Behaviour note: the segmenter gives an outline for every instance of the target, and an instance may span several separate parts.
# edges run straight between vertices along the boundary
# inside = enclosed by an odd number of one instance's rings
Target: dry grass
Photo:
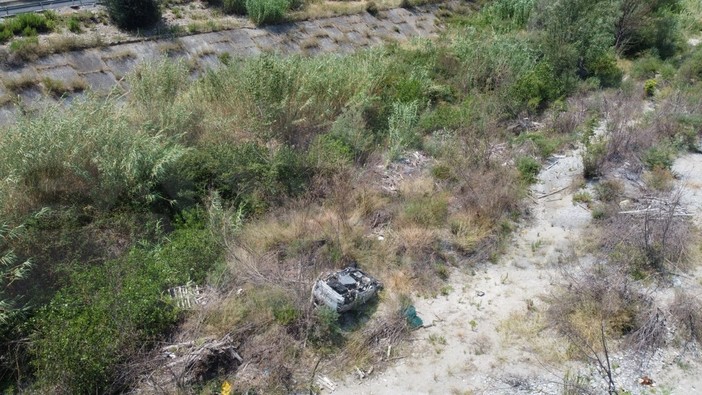
[[[158,44],[158,51],[163,55],[169,56],[169,55],[180,52],[184,50],[183,44],[177,40],[172,41],[163,41]]]
[[[84,91],[87,87],[87,85],[83,79],[76,79],[72,80],[68,83],[65,83],[59,80],[48,77],[44,77],[41,83],[46,93],[58,99],[68,93],[79,92]]]
[[[319,39],[316,37],[310,37],[300,42],[300,47],[304,50],[312,49],[314,48],[318,48],[319,46]]]
[[[3,85],[9,90],[14,93],[18,93],[37,84],[37,77],[35,73],[29,72],[24,72],[20,74],[13,77],[6,77],[8,76],[1,77]]]
[[[136,55],[131,49],[121,48],[102,55],[102,58],[104,61],[113,60],[136,59]]]
[[[664,321],[651,296],[635,283],[624,272],[619,271],[608,265],[599,264],[573,274],[571,268],[569,273],[563,273],[569,285],[562,287],[548,299],[547,319],[555,329],[569,340],[570,346],[568,352],[571,358],[588,359],[604,352],[602,335],[603,325],[607,342],[622,339],[628,340],[622,344],[639,352],[654,350],[663,344],[665,333]]]
[[[7,104],[12,103],[14,99],[12,95],[8,94],[5,94],[0,96],[0,107],[1,107]]]
[[[645,171],[642,176],[647,188],[657,191],[666,192],[671,192],[674,186],[675,178],[671,170],[661,167],[657,166],[649,171]]]
[[[500,335],[501,340],[500,347],[518,347],[534,353],[539,356],[540,360],[547,363],[554,364],[561,363],[566,360],[566,350],[561,341],[554,336],[549,326],[546,314],[540,311],[516,311],[511,313],[509,317],[497,325],[496,330]]]
[[[601,223],[601,234],[598,248],[601,253],[607,254],[611,261],[638,278],[654,274],[665,275],[672,271],[686,271],[691,263],[690,247],[695,239],[692,225],[687,217],[678,215],[680,204],[680,192],[673,192],[643,199],[640,205],[634,208],[635,213],[630,215],[624,214],[612,214],[610,218]],[[616,204],[612,207],[618,208]]]
[[[476,221],[475,217],[466,213],[459,212],[452,215],[449,219],[449,225],[453,243],[458,250],[468,254],[472,253],[479,245],[481,241],[489,237],[491,233],[491,227],[480,221]]]
[[[680,335],[687,341],[695,341],[702,344],[702,300],[697,296],[689,292],[682,290],[676,290],[675,297],[671,307],[671,314],[675,323],[679,329]]]

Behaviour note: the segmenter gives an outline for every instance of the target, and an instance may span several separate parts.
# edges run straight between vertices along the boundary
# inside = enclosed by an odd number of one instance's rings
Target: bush
[[[654,79],[649,79],[645,81],[644,86],[644,93],[646,97],[653,97],[655,94],[657,87],[657,81]]]
[[[586,78],[591,77],[597,78],[599,80],[602,87],[615,87],[619,85],[623,76],[623,72],[617,65],[616,56],[612,53],[606,52],[587,64],[588,74]]]
[[[624,193],[624,188],[621,182],[617,180],[604,180],[594,186],[597,197],[600,201],[608,203],[614,202]]]
[[[664,343],[667,330],[662,320],[651,323],[650,319],[658,316],[651,296],[639,289],[633,281],[622,272],[603,264],[597,264],[592,267],[575,274],[567,274],[568,287],[564,286],[550,298],[547,316],[557,330],[569,339],[571,346],[568,351],[578,357],[590,357],[603,351],[603,333],[616,339],[626,336],[626,345],[640,351],[647,349],[654,349]]]
[[[281,22],[284,18],[290,6],[289,0],[246,0],[246,12],[251,20],[257,25],[271,24]]]
[[[370,15],[377,16],[379,11],[377,4],[373,1],[369,1],[366,5],[366,10]]]
[[[676,68],[668,62],[665,62],[656,56],[648,54],[635,60],[632,66],[631,72],[632,76],[638,79],[651,79],[655,78],[659,73],[664,80],[669,80],[676,72]]]
[[[38,33],[46,33],[52,31],[55,26],[55,20],[42,14],[36,13],[24,13],[5,20],[4,23],[0,24],[0,30],[11,32],[14,35],[35,35]]]
[[[16,39],[10,43],[9,49],[11,54],[16,58],[25,61],[30,61],[34,60],[39,56],[40,52],[40,48],[38,38],[35,34],[24,38],[20,38]]]
[[[246,15],[247,11],[246,4],[246,0],[223,0],[222,6],[225,13],[229,14]]]
[[[536,182],[536,176],[538,175],[541,165],[537,160],[532,157],[528,156],[524,156],[517,159],[516,165],[520,175],[521,180],[526,183],[531,184]]]
[[[158,339],[158,335],[175,322],[177,315],[174,306],[166,302],[162,296],[170,270],[161,263],[146,258],[142,252],[136,252],[124,261],[109,262],[103,267],[77,270],[72,276],[72,285],[61,290],[37,316],[33,347],[34,361],[39,381],[45,385],[57,385],[70,393],[96,393],[114,392],[124,386],[125,382],[113,382],[118,373],[123,374],[122,380],[132,378],[128,371],[119,372],[119,364],[126,362],[138,352],[140,342]]]
[[[184,284],[189,280],[201,282],[205,275],[223,256],[209,229],[202,222],[194,212],[177,224],[176,229],[169,237],[170,241],[156,246],[134,249],[126,257],[95,267],[75,266],[70,276],[70,284],[57,293],[49,304],[38,313],[35,320],[36,330],[33,336],[32,352],[40,385],[61,387],[66,393],[112,393],[122,390],[140,372],[128,364],[143,353],[143,343],[157,341],[176,323],[179,316],[177,307],[163,295],[167,288]]]
[[[678,25],[679,14],[681,7],[678,0],[660,0],[648,2],[643,2],[635,0],[620,1],[621,12],[617,22],[615,32],[617,49],[628,55],[633,55],[649,50],[655,52],[663,59],[673,56],[680,46],[681,38],[681,32]]]
[[[109,14],[111,19],[115,22],[118,27],[129,30],[150,27],[161,19],[161,12],[157,0],[106,0],[105,5]]]
[[[331,343],[335,342],[341,334],[341,329],[339,323],[339,314],[336,310],[323,305],[315,310],[312,334],[311,335],[312,341],[318,344]]]
[[[0,164],[0,202],[4,202],[6,210],[25,210],[46,205],[82,203],[91,205],[100,209],[109,209],[121,204],[128,205],[147,205],[159,199],[156,187],[166,173],[166,169],[177,160],[184,151],[183,147],[165,136],[134,128],[112,102],[87,101],[73,104],[69,109],[56,107],[30,119],[25,119],[5,132],[5,137],[0,143],[0,154],[4,159]],[[21,159],[31,156],[32,162]]]
[[[553,154],[560,144],[561,143],[560,139],[556,138],[551,138],[547,136],[542,132],[528,132],[524,133],[521,133],[516,140],[516,142],[522,144],[528,141],[532,143],[535,147],[538,152],[538,155],[542,158],[546,158]]]
[[[75,17],[76,16],[72,16],[68,19],[67,24],[69,31],[77,34],[82,32],[81,24],[80,20]]]
[[[607,141],[595,141],[587,144],[583,157],[583,175],[586,179],[590,179],[601,176],[604,170],[603,167],[606,159],[607,149]]]
[[[8,41],[12,38],[14,37],[14,35],[12,31],[8,29],[6,29],[0,28],[0,43],[4,43]]]
[[[563,83],[554,72],[551,66],[545,62],[541,62],[538,66],[523,75],[512,85],[511,89],[513,97],[522,103],[523,107],[531,111],[539,111],[544,108],[547,103],[558,98],[564,93],[563,88]]]
[[[697,46],[686,58],[682,64],[679,69],[678,75],[680,79],[687,83],[696,82],[702,80],[702,46]]]
[[[671,169],[673,163],[674,155],[673,148],[668,145],[661,146],[655,146],[650,148],[644,152],[642,160],[646,166],[649,170],[656,168],[667,169]]]
[[[163,187],[171,198],[176,199],[184,206],[195,203],[211,189],[218,191],[224,199],[237,206],[242,206],[247,214],[260,214],[272,205],[282,202],[285,198],[302,192],[312,173],[300,155],[286,147],[270,150],[264,146],[253,143],[247,143],[239,146],[231,144],[209,144],[188,152],[175,165]]]

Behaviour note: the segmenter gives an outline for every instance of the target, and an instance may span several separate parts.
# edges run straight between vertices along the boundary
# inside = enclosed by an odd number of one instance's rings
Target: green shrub
[[[520,76],[510,88],[512,98],[517,101],[519,106],[532,111],[538,111],[544,108],[547,103],[558,98],[564,93],[563,88],[563,83],[554,72],[549,63],[541,62],[533,69]]]
[[[272,307],[273,316],[276,322],[281,325],[286,326],[293,324],[299,317],[300,313],[289,301],[281,299],[276,301]]]
[[[435,164],[431,169],[432,176],[438,180],[443,180],[441,181],[449,180],[453,177],[452,170],[448,165],[442,164]]]
[[[223,0],[222,6],[225,13],[229,14],[246,15],[247,11],[246,4],[246,0]]]
[[[623,185],[620,181],[616,180],[605,180],[597,184],[596,184],[594,188],[598,198],[600,200],[607,203],[614,202],[621,196],[624,191]]]
[[[366,10],[370,15],[377,16],[379,11],[377,4],[373,1],[369,1],[366,5]]]
[[[340,140],[329,134],[325,134],[317,137],[313,142],[309,150],[310,154],[310,161],[316,168],[321,170],[326,174],[332,174],[352,163],[354,155],[350,147]]]
[[[54,204],[69,204],[78,202],[92,205],[98,208],[112,208],[116,205],[147,205],[161,198],[155,188],[165,175],[167,170],[184,152],[184,148],[164,135],[139,129],[130,124],[113,102],[86,101],[74,104],[67,109],[62,107],[52,108],[35,117],[23,119],[4,133],[4,138],[0,143],[0,154],[3,159],[0,163],[0,201],[12,207],[33,207]],[[28,156],[33,161],[25,161]]]
[[[648,51],[657,53],[662,59],[671,58],[681,46],[682,35],[679,26],[679,13],[682,7],[679,0],[659,0],[648,2],[639,2],[629,1],[620,3],[623,11],[616,26],[617,43],[618,49],[626,55],[633,55]]]
[[[9,48],[10,53],[19,59],[26,61],[31,61],[36,59],[39,55],[41,51],[39,44],[38,38],[35,33],[33,36],[29,36],[24,38],[19,38],[14,40],[10,43]]]
[[[631,72],[632,76],[638,79],[651,79],[655,78],[659,75],[665,80],[669,80],[676,74],[676,68],[671,63],[662,61],[659,57],[651,54],[647,54],[635,60],[632,65]]]
[[[607,150],[607,145],[606,141],[595,141],[587,144],[583,157],[583,176],[587,179],[591,179],[602,175],[603,167]]]
[[[687,83],[696,82],[702,80],[702,45],[698,45],[685,59],[681,65],[678,72],[678,78]]]
[[[649,79],[645,81],[644,86],[644,93],[646,97],[653,97],[655,94],[657,87],[657,81],[654,79]]]
[[[271,24],[281,22],[284,18],[290,6],[289,0],[246,0],[246,12],[250,19],[257,25]]]
[[[588,76],[584,78],[593,77],[599,80],[602,87],[615,87],[619,85],[623,76],[623,72],[617,65],[616,56],[610,52],[605,52],[584,66],[588,69]]]
[[[186,100],[176,100],[181,93],[188,89],[188,68],[183,61],[175,61],[165,58],[159,61],[142,63],[127,77],[130,87],[130,95],[129,100],[134,102],[135,107],[139,108],[139,121],[148,129],[171,136],[175,136],[196,131],[201,120],[202,115],[192,103]]]
[[[0,28],[0,43],[4,43],[8,41],[12,38],[14,37],[14,33],[11,30],[4,28],[3,29],[1,25]]]
[[[128,30],[150,27],[161,19],[161,12],[157,0],[106,0],[105,3],[108,13],[117,26],[123,29],[130,29]]]
[[[671,169],[674,158],[674,149],[669,145],[662,145],[652,147],[645,151],[642,157],[643,162],[649,170],[656,168],[667,169]]]
[[[602,220],[608,217],[608,212],[606,206],[602,204],[597,204],[592,210],[591,214],[593,219],[598,220]]]
[[[302,156],[289,148],[285,147],[270,150],[264,146],[253,143],[246,143],[239,146],[228,144],[209,144],[188,152],[174,165],[168,179],[164,183],[170,197],[179,201],[182,207],[195,203],[211,189],[217,190],[223,198],[236,206],[242,206],[247,214],[260,214],[272,205],[280,203],[287,197],[296,195],[303,191],[312,174]]]
[[[176,229],[169,237],[169,241],[159,245],[133,249],[126,257],[97,266],[77,265],[71,271],[69,285],[58,292],[47,306],[41,309],[35,320],[36,331],[33,335],[32,352],[39,382],[44,385],[62,387],[69,393],[105,393],[121,391],[134,377],[123,366],[140,353],[144,344],[160,340],[179,318],[178,309],[163,293],[170,287],[184,284],[189,280],[202,281],[204,275],[222,258],[222,253],[209,231],[195,213],[176,224]]]
[[[535,158],[528,156],[524,156],[517,159],[516,163],[517,169],[519,172],[521,180],[529,184],[536,182],[536,178],[539,172],[541,165]]]
[[[321,340],[332,340],[342,332],[339,324],[339,313],[334,309],[324,306],[322,306],[315,311],[315,319],[314,338]]]
[[[542,132],[527,132],[519,135],[516,140],[517,143],[522,144],[528,141],[534,144],[537,150],[540,157],[545,158],[549,157],[550,155],[554,153],[561,143],[558,138],[552,138],[547,136]]]
[[[372,150],[374,137],[372,133],[366,129],[366,122],[363,116],[363,111],[359,108],[355,107],[351,109],[343,112],[334,122],[330,131],[329,136],[336,141],[338,141],[349,150],[352,158],[356,163],[363,163]]]
[[[74,393],[103,393],[117,390],[126,383],[113,383],[119,372],[118,364],[126,361],[137,352],[140,342],[156,340],[161,333],[174,323],[177,317],[175,308],[163,298],[164,284],[163,278],[168,277],[168,269],[153,262],[132,257],[125,262],[109,262],[103,267],[79,270],[72,275],[72,285],[61,290],[47,307],[43,308],[37,316],[33,347],[34,362],[39,381],[45,385],[59,385]]]
[[[574,203],[580,203],[589,204],[592,202],[592,198],[590,194],[586,191],[579,191],[578,193],[574,194],[572,199]]]
[[[55,21],[42,14],[36,13],[26,13],[17,15],[4,21],[2,25],[5,28],[2,30],[10,30],[14,35],[19,35],[27,29],[33,29],[34,32],[45,33],[52,31],[55,26]]]
[[[82,32],[81,24],[80,20],[75,17],[76,16],[72,16],[68,19],[67,23],[68,29],[71,32],[78,34]]]
[[[489,18],[490,24],[499,26],[499,22],[507,22],[507,25],[512,29],[525,27],[530,18],[536,0],[498,0],[489,5],[489,6],[483,13]]]

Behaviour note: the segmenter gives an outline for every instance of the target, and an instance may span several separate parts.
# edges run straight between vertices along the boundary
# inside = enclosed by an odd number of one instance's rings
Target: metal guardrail
[[[6,6],[0,6],[0,18],[10,17],[22,13],[35,12],[42,11],[64,7],[81,6],[86,6],[98,4],[100,2],[96,0],[39,0],[41,1],[22,2],[14,1],[10,3],[20,3]]]

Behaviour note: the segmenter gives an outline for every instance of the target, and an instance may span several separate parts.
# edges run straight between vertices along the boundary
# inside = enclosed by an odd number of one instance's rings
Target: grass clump
[[[516,165],[520,175],[521,180],[528,184],[533,184],[537,180],[536,176],[537,176],[542,165],[535,158],[528,156],[524,156],[517,159]]]
[[[67,23],[68,30],[73,33],[77,34],[82,33],[83,30],[81,26],[81,21],[77,18],[75,16],[71,16],[68,20]]]
[[[403,215],[404,218],[418,225],[428,227],[443,225],[446,221],[448,213],[448,203],[445,197],[439,196],[428,196],[410,200],[405,207]]]
[[[289,0],[246,0],[245,6],[246,8],[246,12],[250,19],[257,25],[273,24],[283,21],[286,13],[290,9],[290,4]]]
[[[28,37],[35,36],[39,33],[46,33],[50,32],[55,28],[56,22],[55,14],[51,13],[47,14],[37,13],[26,13],[17,15],[13,17],[7,18],[0,24],[0,43],[6,42],[15,36],[21,36]]]
[[[247,15],[246,0],[222,0],[222,10],[228,14]]]
[[[37,35],[28,35],[30,36],[15,39],[10,43],[9,50],[12,57],[25,61],[29,61],[34,60],[41,54],[41,50]]]
[[[587,205],[591,203],[592,201],[592,196],[586,191],[581,191],[573,195],[573,202],[576,203],[582,203]]]

